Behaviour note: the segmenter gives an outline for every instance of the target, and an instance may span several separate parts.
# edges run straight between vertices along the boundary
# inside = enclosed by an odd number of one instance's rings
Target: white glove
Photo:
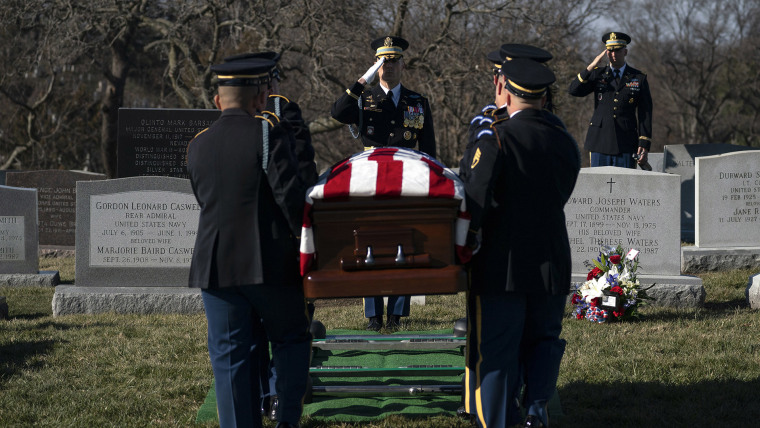
[[[367,71],[360,79],[364,79],[366,84],[371,83],[375,76],[378,70],[383,64],[385,60],[384,56],[379,59],[372,67],[370,67]]]

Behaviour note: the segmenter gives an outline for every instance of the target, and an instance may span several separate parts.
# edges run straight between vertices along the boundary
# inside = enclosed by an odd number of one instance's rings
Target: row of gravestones
[[[175,111],[121,109],[119,132],[119,175],[127,178],[106,181],[102,175],[67,171],[9,172],[4,176],[7,186],[0,191],[0,273],[37,272],[37,245],[70,245],[72,236],[76,249],[76,287],[57,287],[54,313],[93,312],[100,309],[83,307],[80,298],[66,299],[86,290],[88,297],[101,289],[105,300],[114,301],[113,287],[151,296],[151,311],[164,311],[173,305],[195,308],[198,300],[182,293],[177,304],[177,289],[185,289],[199,211],[185,175],[184,153],[191,136],[217,118],[217,111],[192,110],[180,114]],[[706,145],[698,146],[667,146],[662,165],[664,170],[680,169],[679,175],[610,168],[584,168],[566,210],[576,282],[585,279],[585,262],[597,257],[601,245],[619,245],[640,250],[642,281],[659,284],[653,294],[665,305],[698,306],[705,297],[700,279],[680,274],[710,266],[717,269],[739,261],[751,266],[759,266],[760,227],[760,151],[712,156],[707,154],[730,152],[739,146]],[[696,246],[681,248],[685,219],[692,217]],[[685,196],[690,181],[694,187],[691,209]],[[161,292],[167,288],[174,288],[170,298]],[[653,156],[654,170],[659,170],[657,156]],[[135,305],[125,296],[124,305]]]

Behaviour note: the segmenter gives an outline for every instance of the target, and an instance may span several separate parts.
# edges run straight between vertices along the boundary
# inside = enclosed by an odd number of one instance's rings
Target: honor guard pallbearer
[[[259,369],[259,354],[268,344],[261,334],[262,328],[272,345],[272,356],[278,375],[276,384],[280,405],[277,428],[297,427],[302,411],[302,401],[306,391],[310,354],[309,317],[306,308],[297,259],[298,249],[295,236],[300,232],[305,192],[313,183],[307,183],[299,173],[293,124],[272,115],[262,115],[269,93],[268,89],[275,62],[263,59],[248,59],[211,66],[218,79],[218,92],[213,101],[222,111],[221,116],[207,129],[198,134],[188,145],[188,169],[191,185],[201,210],[189,278],[190,287],[200,288],[208,324],[208,348],[214,376],[220,427],[261,427]]]
[[[245,53],[224,57],[224,63],[244,61],[251,59],[264,59],[273,61],[275,65],[271,71],[271,78],[269,84],[269,94],[265,108],[261,112],[261,117],[285,121],[289,124],[293,131],[295,147],[295,152],[298,162],[298,172],[305,183],[316,183],[318,176],[314,159],[315,154],[311,141],[310,131],[302,116],[302,112],[298,104],[285,97],[280,90],[280,83],[283,78],[279,63],[281,56],[278,52],[264,51],[263,52]],[[275,388],[277,375],[269,354],[268,347],[264,345],[257,353],[260,360],[261,411],[271,420],[276,420],[279,407],[279,403]],[[313,318],[314,308],[314,302],[307,301],[307,306],[311,320]],[[268,343],[264,329],[260,331],[262,343]]]
[[[550,424],[546,405],[554,393],[565,343],[560,337],[562,319],[571,279],[571,256],[563,208],[573,190],[580,168],[580,158],[576,142],[563,128],[548,120],[542,109],[547,89],[556,79],[549,68],[533,60],[520,58],[502,63],[495,90],[498,98],[500,90],[504,94],[508,117],[470,127],[470,143],[463,156],[460,172],[467,196],[467,205],[472,215],[467,245],[474,251],[471,264],[471,286],[468,295],[468,338],[466,358],[465,397],[466,412],[474,415],[479,427],[510,427],[518,423],[526,427],[545,427]],[[522,420],[516,400],[526,409],[527,418]],[[524,394],[519,394],[524,383]]]

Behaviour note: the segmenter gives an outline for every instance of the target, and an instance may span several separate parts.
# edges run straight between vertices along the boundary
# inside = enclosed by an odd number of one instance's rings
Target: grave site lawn
[[[212,377],[206,347],[205,317],[201,315],[75,315],[52,318],[51,312],[52,288],[0,288],[0,296],[6,296],[10,309],[10,320],[0,321],[0,426],[102,427],[195,426],[195,416],[208,391]],[[703,309],[643,308],[643,320],[614,324],[596,324],[575,320],[568,307],[563,334],[568,343],[561,368],[558,389],[564,417],[552,420],[552,426],[567,427],[603,426],[640,427],[656,425],[686,427],[752,426],[760,419],[760,315],[748,307],[743,294],[751,271],[743,270],[701,275],[708,295]],[[439,330],[453,327],[454,321],[464,315],[464,294],[444,296],[428,296],[426,307],[414,306],[408,330]],[[329,329],[361,329],[365,326],[359,299],[317,301],[316,317]],[[410,420],[398,415],[374,423],[349,424],[303,419],[303,427],[469,427],[470,423],[453,415]],[[60,269],[64,283],[73,283],[73,259],[41,259],[41,269]],[[266,420],[265,427],[275,426]]]

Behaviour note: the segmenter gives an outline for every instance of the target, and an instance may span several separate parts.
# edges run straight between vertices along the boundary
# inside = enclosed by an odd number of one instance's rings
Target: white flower
[[[607,273],[610,275],[613,275],[618,274],[618,270],[617,265],[612,265]]]
[[[631,277],[631,274],[627,268],[626,266],[623,270],[623,271],[618,277],[618,281],[622,283],[623,282],[629,281]]]
[[[608,287],[606,278],[606,274],[598,279],[592,279],[585,282],[579,289],[584,299],[589,304],[594,298],[601,297],[603,294],[602,290]]]

